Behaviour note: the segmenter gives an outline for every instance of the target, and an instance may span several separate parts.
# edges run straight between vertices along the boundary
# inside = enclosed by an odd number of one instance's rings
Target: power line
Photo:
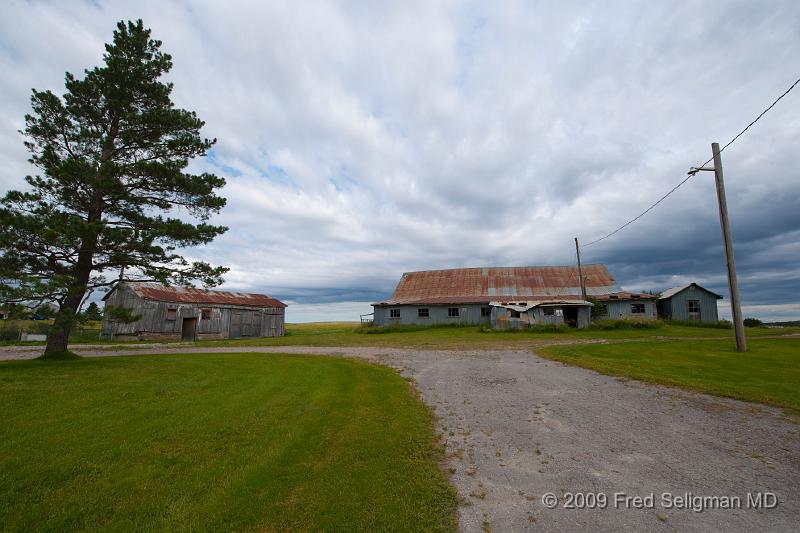
[[[638,215],[625,223],[613,231],[601,237],[583,245],[584,248],[590,246],[606,239],[614,235],[641,218],[657,206],[679,188],[693,177],[695,173],[690,174],[654,203]],[[720,154],[738,139],[752,126],[756,123],[782,99],[800,83],[799,77],[788,89],[779,96],[765,109],[741,131],[719,150]],[[701,168],[713,160],[713,156],[697,167]]]

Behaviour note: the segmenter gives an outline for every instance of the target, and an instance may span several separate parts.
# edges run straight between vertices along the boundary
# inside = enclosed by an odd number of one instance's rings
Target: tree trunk
[[[52,325],[45,350],[44,355],[62,353],[67,351],[70,332],[75,322],[77,313],[86,291],[92,270],[93,256],[93,249],[82,245],[78,260],[74,282],[67,295],[63,301]]]
[[[82,239],[78,254],[74,281],[61,305],[51,329],[44,355],[67,352],[69,335],[75,322],[78,310],[83,300],[94,265],[93,262],[99,234],[99,229],[89,229],[88,234]],[[101,183],[103,179],[103,165],[112,158],[115,146],[114,142],[119,128],[119,117],[113,118],[109,134],[105,141],[102,149],[100,165],[97,171],[96,179],[97,185],[94,189],[88,209],[86,221],[90,225],[101,221],[104,206]]]

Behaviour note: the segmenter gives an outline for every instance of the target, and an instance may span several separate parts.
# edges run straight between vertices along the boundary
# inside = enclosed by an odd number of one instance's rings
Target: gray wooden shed
[[[661,294],[657,302],[658,315],[662,318],[674,320],[687,321],[718,322],[717,300],[722,299],[722,296],[700,286],[696,282],[686,285],[669,289]]]
[[[659,297],[657,295],[646,293],[637,293],[624,291],[603,295],[599,295],[594,298],[600,305],[595,307],[597,319],[626,319],[630,318],[651,319],[657,319],[657,306],[656,302]]]
[[[142,283],[129,282],[117,284],[104,298],[106,306],[101,329],[101,338],[117,340],[189,340],[267,337],[283,336],[284,332],[285,311],[286,305],[278,300],[262,294],[207,290],[193,288],[169,287],[156,283]],[[114,319],[109,312],[110,307],[122,307],[141,317],[131,324]]]

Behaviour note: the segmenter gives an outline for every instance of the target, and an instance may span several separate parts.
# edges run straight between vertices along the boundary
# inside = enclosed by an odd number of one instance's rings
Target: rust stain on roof
[[[144,299],[180,303],[230,305],[266,308],[285,308],[287,305],[267,295],[261,294],[212,290],[178,287],[170,287],[157,283],[128,283],[127,285],[131,290]]]
[[[486,303],[500,299],[509,300],[535,297],[539,300],[547,298],[555,298],[567,300],[582,300],[577,266],[547,266],[543,267],[505,267],[453,269],[404,273],[392,296],[385,304],[409,304]],[[582,268],[588,295],[605,294],[619,290],[614,279],[603,264],[588,264]]]

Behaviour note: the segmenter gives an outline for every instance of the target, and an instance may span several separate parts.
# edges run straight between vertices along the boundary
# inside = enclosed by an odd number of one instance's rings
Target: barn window
[[[212,312],[211,314],[211,309],[207,308],[203,308],[205,309],[201,309],[201,320],[211,320]]]
[[[644,314],[645,312],[645,304],[643,303],[632,303],[631,306],[631,313],[634,314]]]
[[[511,310],[511,318],[520,318],[520,313],[519,311]]]
[[[427,308],[418,308],[418,317],[421,318],[428,318],[429,316],[429,309]]]
[[[491,315],[491,307],[482,307],[481,310],[481,316],[484,317],[490,317]]]
[[[396,308],[394,309],[390,309],[390,318],[400,318],[400,310]]]
[[[552,316],[556,313],[554,313],[554,308],[550,307],[544,307],[543,310],[543,314],[546,316]]]
[[[448,317],[458,317],[460,316],[459,309],[458,307],[451,307],[449,308],[448,309]]]
[[[167,308],[166,313],[166,320],[169,320],[173,321],[177,319],[177,309],[175,308]]]
[[[691,313],[699,313],[700,311],[700,301],[698,300],[688,300],[688,312]]]

